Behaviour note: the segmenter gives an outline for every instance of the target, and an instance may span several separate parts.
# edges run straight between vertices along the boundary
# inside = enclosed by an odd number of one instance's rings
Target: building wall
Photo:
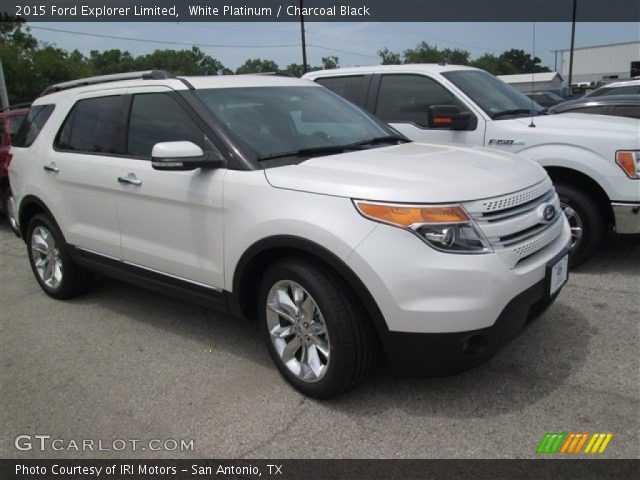
[[[572,83],[597,81],[608,75],[618,75],[620,79],[629,78],[630,74],[630,65],[632,61],[640,61],[640,42],[631,42],[629,43],[580,48],[574,49],[573,75]],[[562,50],[560,57],[561,66],[560,71],[564,79],[568,81],[570,50]]]

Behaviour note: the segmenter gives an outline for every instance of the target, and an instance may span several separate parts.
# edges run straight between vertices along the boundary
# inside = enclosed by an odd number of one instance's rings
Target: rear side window
[[[55,145],[58,149],[80,152],[93,153],[120,154],[122,150],[119,132],[122,116],[123,96],[109,96],[82,100],[76,103],[65,121],[58,135]]]
[[[468,111],[447,89],[434,80],[424,76],[416,75],[384,75],[381,80],[376,113],[379,118],[388,122],[412,123],[426,127],[428,123],[428,107],[438,105],[449,105],[457,107],[461,112]]]
[[[150,93],[148,94],[139,94],[134,96],[132,105],[127,138],[127,154],[132,156],[150,158],[153,146],[157,143],[175,141],[190,141],[204,149],[204,134],[179,104],[171,96],[161,93]]]
[[[348,76],[328,78],[320,78],[316,80],[316,82],[353,103],[362,106],[363,92],[362,93],[364,76],[360,75],[361,76]]]
[[[54,109],[54,105],[38,105],[30,108],[28,115],[21,124],[13,138],[12,141],[13,146],[20,147],[28,147],[32,145],[49,118]]]

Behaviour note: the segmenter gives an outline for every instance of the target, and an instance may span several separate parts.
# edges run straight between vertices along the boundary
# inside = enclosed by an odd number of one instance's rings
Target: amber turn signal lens
[[[471,219],[460,205],[456,205],[434,206],[424,207],[371,203],[360,201],[356,201],[356,206],[363,215],[369,218],[383,222],[403,227],[409,227],[416,224],[458,223],[467,222]]]
[[[624,170],[628,177],[633,179],[638,178],[637,168],[636,163],[636,153],[631,151],[620,151],[616,153],[616,163]]]

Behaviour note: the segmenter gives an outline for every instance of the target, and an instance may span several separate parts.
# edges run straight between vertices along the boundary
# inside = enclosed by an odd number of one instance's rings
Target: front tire
[[[26,239],[29,261],[35,277],[42,290],[50,296],[57,299],[68,299],[82,293],[89,287],[92,278],[90,273],[75,264],[68,253],[64,239],[56,224],[46,214],[37,214],[29,222]]]
[[[292,386],[305,395],[319,399],[328,399],[344,393],[362,382],[374,369],[376,358],[374,332],[360,307],[348,293],[348,288],[335,273],[304,257],[290,257],[278,261],[267,270],[261,283],[259,294],[260,319],[269,352],[279,371]]]
[[[560,183],[556,185],[556,190],[559,196],[562,209],[569,222],[572,231],[571,260],[571,266],[575,267],[583,263],[592,256],[605,237],[606,233],[606,222],[602,211],[596,202],[589,197],[584,191],[573,185]]]

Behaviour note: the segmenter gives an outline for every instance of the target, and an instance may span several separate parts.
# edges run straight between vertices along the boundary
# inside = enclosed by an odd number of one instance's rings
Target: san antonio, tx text
[[[15,475],[44,476],[48,475],[66,478],[70,476],[85,476],[90,477],[132,475],[176,475],[180,473],[186,473],[191,475],[222,476],[252,476],[261,477],[263,473],[261,468],[252,464],[239,466],[228,465],[204,466],[193,464],[186,468],[182,466],[178,467],[174,466],[120,463],[107,466],[58,465],[54,463],[49,469],[48,466],[15,464]],[[283,465],[273,464],[266,464],[264,471],[266,477],[276,475],[283,475]]]

